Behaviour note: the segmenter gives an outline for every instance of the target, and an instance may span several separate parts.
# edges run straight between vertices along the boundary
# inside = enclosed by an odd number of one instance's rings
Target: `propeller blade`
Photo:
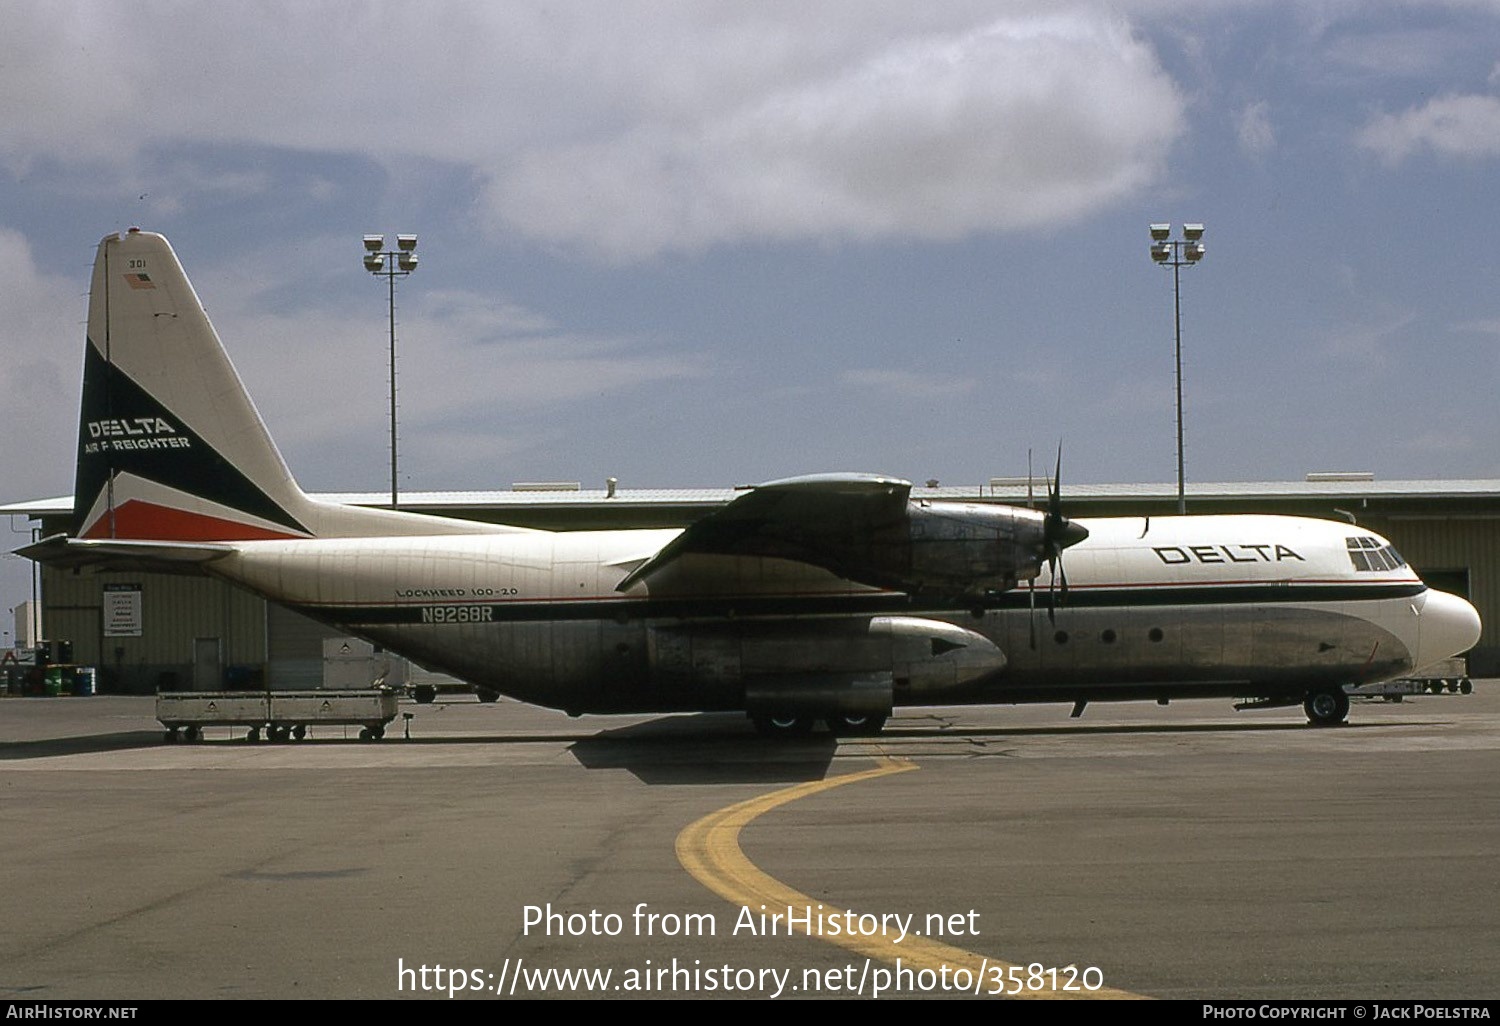
[[[1030,648],[1035,651],[1037,647],[1036,614],[1036,602],[1035,577],[1029,581],[1029,630]]]
[[[1048,611],[1049,621],[1054,627],[1056,623],[1055,607],[1056,609],[1055,592],[1060,566],[1060,557],[1054,553],[1049,559]]]

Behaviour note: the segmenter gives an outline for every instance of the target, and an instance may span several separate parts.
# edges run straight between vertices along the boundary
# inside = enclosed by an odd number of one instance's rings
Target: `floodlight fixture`
[[[366,250],[372,252],[379,252],[384,246],[384,236],[377,234],[368,234],[364,236],[364,245]]]
[[[417,235],[413,234],[397,234],[397,243],[400,250],[409,252],[415,249],[417,244]]]
[[[1171,233],[1172,225],[1169,223],[1154,223],[1150,225],[1150,230],[1152,239],[1159,242],[1168,239]]]

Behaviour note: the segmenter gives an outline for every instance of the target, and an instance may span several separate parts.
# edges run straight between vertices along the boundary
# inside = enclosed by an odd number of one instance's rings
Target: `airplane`
[[[1062,513],[1060,452],[1044,510],[985,502],[928,501],[902,479],[872,474],[818,474],[754,486],[684,529],[553,532],[320,501],[299,489],[235,371],[175,253],[163,236],[133,228],[100,241],[90,289],[72,530],[26,546],[21,554],[58,566],[149,569],[208,574],[473,685],[489,701],[501,695],[578,714],[743,710],[763,734],[796,737],[823,723],[836,735],[877,734],[898,706],[1072,702],[1074,717],[1095,701],[1232,697],[1251,709],[1302,705],[1312,726],[1339,725],[1350,708],[1344,686],[1394,678],[1465,651],[1480,639],[1480,618],[1468,601],[1427,587],[1386,539],[1352,524],[1286,516],[1228,515],[1070,519]]]

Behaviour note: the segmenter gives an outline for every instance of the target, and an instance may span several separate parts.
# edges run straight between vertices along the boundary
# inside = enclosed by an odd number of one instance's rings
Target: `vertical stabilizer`
[[[74,537],[207,541],[309,536],[309,502],[295,483],[224,350],[174,252],[163,236],[133,229],[124,235],[110,234],[99,243],[91,284],[74,498]]]

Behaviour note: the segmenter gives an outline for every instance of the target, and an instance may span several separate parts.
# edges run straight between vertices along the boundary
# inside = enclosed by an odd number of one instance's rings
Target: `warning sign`
[[[141,637],[143,632],[142,593],[140,584],[105,584],[103,592],[103,633],[105,637]]]

